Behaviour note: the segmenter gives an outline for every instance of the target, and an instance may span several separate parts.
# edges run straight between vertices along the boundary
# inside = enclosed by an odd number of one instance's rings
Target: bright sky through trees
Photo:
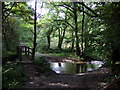
[[[37,16],[46,14],[47,12],[48,14],[49,9],[44,7],[45,3],[38,1],[37,2]],[[35,0],[30,0],[32,1],[28,1],[27,4],[34,9],[35,7]],[[63,13],[59,13],[59,16],[64,17],[66,15]],[[43,6],[41,10],[41,8],[42,4]],[[38,18],[37,18],[38,20],[40,19]],[[64,7],[59,7],[62,8]]]
[[[48,11],[48,9],[46,8],[44,8],[44,3],[37,1],[37,8],[36,13],[37,11],[37,17],[38,17],[47,13]],[[33,1],[28,1],[27,4],[34,9],[35,7],[35,0],[31,0]],[[43,4],[43,8],[42,6]],[[42,7],[42,8],[41,9],[41,7]],[[38,19],[39,21],[39,18]]]

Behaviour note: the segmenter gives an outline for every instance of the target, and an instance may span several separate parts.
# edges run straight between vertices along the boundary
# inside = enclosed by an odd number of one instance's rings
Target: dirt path
[[[103,67],[97,70],[90,72],[84,73],[83,75],[77,74],[57,74],[54,72],[42,74],[38,74],[38,72],[35,67],[34,64],[22,64],[24,69],[25,73],[29,76],[30,80],[26,82],[25,83],[22,88],[69,88],[67,87],[72,88],[89,88],[95,90],[100,89],[108,83],[104,83],[106,82],[104,81],[107,76],[109,76],[109,69]],[[45,56],[51,60],[54,59],[53,61],[61,61],[63,57],[58,58],[58,57],[54,56],[56,57],[50,56],[51,57]]]

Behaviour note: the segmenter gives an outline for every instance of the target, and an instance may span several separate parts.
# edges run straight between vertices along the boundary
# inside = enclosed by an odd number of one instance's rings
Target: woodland
[[[120,88],[120,30],[120,2],[51,2],[28,1],[26,2],[2,2],[2,87],[5,88],[65,88],[87,88],[107,90],[111,88]],[[50,62],[60,62],[66,63],[64,62],[83,63],[90,62],[93,61],[100,61],[104,63],[101,67],[95,70],[84,72],[85,75],[78,75],[78,73],[72,74],[60,74],[55,72],[52,68]],[[60,68],[63,65],[58,63]],[[95,77],[99,77],[96,79],[95,81]]]

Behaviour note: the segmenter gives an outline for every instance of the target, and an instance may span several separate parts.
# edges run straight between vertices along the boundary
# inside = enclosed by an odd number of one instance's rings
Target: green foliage
[[[93,18],[86,14],[85,13],[84,27],[84,31],[82,32],[82,11],[76,13],[78,17],[77,20],[77,24],[76,24],[78,28],[77,31],[78,41],[76,38],[75,31],[74,12],[76,10],[81,9],[81,5],[71,2],[53,2],[49,3],[44,3],[43,7],[47,11],[49,12],[43,15],[37,15],[41,17],[37,20],[37,42],[36,51],[39,52],[46,53],[46,52],[54,54],[52,55],[65,56],[69,56],[77,58],[74,54],[69,54],[71,46],[72,47],[74,47],[71,49],[75,50],[76,43],[74,42],[78,42],[81,50],[82,44],[83,46],[83,50],[84,51],[80,50],[88,56],[92,57],[96,59],[107,60],[109,65],[111,63],[109,60],[112,56],[112,52],[114,48],[120,51],[120,41],[119,43],[120,35],[119,29],[120,27],[120,17],[119,19],[120,14],[119,9],[120,11],[120,3],[104,3],[106,4],[100,3],[88,3],[85,5],[92,9],[99,14],[98,17]],[[11,51],[15,51],[19,41],[21,41],[25,42],[27,46],[33,47],[33,25],[34,20],[33,18],[34,10],[30,7],[24,2],[15,2],[15,4],[11,10],[10,11],[8,10],[12,7],[13,3],[14,2],[7,2],[3,3],[3,20],[9,11],[10,13],[9,16],[3,23],[3,49]],[[65,30],[65,34],[63,38],[62,49],[68,49],[67,51],[63,50],[57,49],[58,42],[59,42],[61,37],[62,37],[65,25],[67,27]],[[92,12],[86,9],[84,9],[87,13],[91,14]],[[6,55],[7,57],[7,54],[3,54],[3,56]],[[38,60],[37,63],[39,62],[43,62]],[[75,4],[75,7],[72,5]],[[81,40],[83,37],[83,41]]]
[[[3,51],[2,54],[2,58],[7,57],[9,57],[11,55],[15,55],[17,53],[8,51]]]
[[[2,75],[2,79],[3,81],[2,82],[3,88],[16,88],[20,87],[23,83],[24,82],[28,79],[26,75],[24,73],[22,69],[19,65],[20,64],[13,62],[15,63],[11,62],[7,62],[4,66],[3,64]]]
[[[114,80],[114,79],[118,77],[115,75],[112,75],[108,76],[105,80],[105,82],[110,82]]]
[[[104,31],[102,33],[103,37],[102,37],[104,40],[104,50],[106,53],[107,57],[113,61],[114,62],[115,62],[120,60],[119,55],[120,57],[120,44],[119,42],[120,38],[120,34],[119,30],[120,26],[119,20],[120,21],[119,15],[120,17],[120,11],[119,13],[120,7],[120,2],[111,2],[113,3],[108,3],[104,5],[104,9],[103,7],[97,8],[101,10],[101,14],[100,17],[102,21],[105,25]],[[114,53],[115,51],[115,55]]]
[[[20,41],[24,42],[27,46],[32,47],[33,39],[33,25],[32,25],[28,23],[23,20],[20,20],[20,31],[19,29],[20,35]]]
[[[3,49],[6,50],[12,51],[16,51],[16,46],[18,45],[19,41],[19,35],[20,37],[19,32],[19,23],[17,19],[15,18],[7,18],[5,22],[4,21],[2,31],[3,35],[2,33],[3,37],[2,39],[3,41],[2,45],[3,43]]]
[[[39,56],[35,58],[34,62],[36,66],[36,67],[40,73],[42,73],[49,72],[51,69],[50,65],[44,56]]]
[[[25,21],[33,24],[33,20],[31,16],[33,15],[33,11],[32,11],[31,7],[28,6],[26,2],[5,2],[1,3],[3,4],[3,9],[2,7],[3,11],[3,20],[4,20],[9,16],[15,16],[16,17],[17,16],[23,18]],[[11,14],[8,14],[9,13]]]
[[[67,52],[63,51],[58,53],[53,52],[55,53],[49,53],[47,54],[52,55],[64,57],[70,57],[75,59],[79,59],[82,60],[77,56],[76,56],[75,52]]]
[[[112,66],[111,61],[112,60],[108,59],[104,61],[106,62],[105,63],[104,66],[107,67],[111,67]]]
[[[60,53],[65,52],[61,49],[50,49],[46,51],[44,52],[46,53]]]
[[[28,6],[26,2],[2,2],[3,8],[2,7],[3,11],[3,14],[2,12],[3,18],[3,30],[2,28],[3,34],[3,49],[7,49],[8,51],[12,51],[10,50],[15,51],[16,49],[17,44],[18,46],[19,40],[27,41],[28,42],[31,41],[32,34],[30,33],[32,30],[31,31],[32,27],[30,27],[30,24],[33,24],[34,20],[32,17],[33,15],[33,9],[32,11],[31,7]],[[24,38],[26,37],[27,34],[28,39]],[[26,25],[25,22],[22,21],[26,21],[27,23]],[[30,44],[32,42],[28,43]],[[26,30],[26,34],[25,32]],[[28,32],[29,30],[29,34]],[[32,45],[28,45],[30,46]]]

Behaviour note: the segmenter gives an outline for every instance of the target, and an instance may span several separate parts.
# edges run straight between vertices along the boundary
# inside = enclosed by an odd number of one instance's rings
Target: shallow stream
[[[67,74],[83,73],[86,73],[84,72],[95,70],[100,68],[104,63],[101,61],[90,61],[92,62],[80,63],[76,63],[62,62],[52,62],[50,63],[52,70],[56,72],[56,73]]]

